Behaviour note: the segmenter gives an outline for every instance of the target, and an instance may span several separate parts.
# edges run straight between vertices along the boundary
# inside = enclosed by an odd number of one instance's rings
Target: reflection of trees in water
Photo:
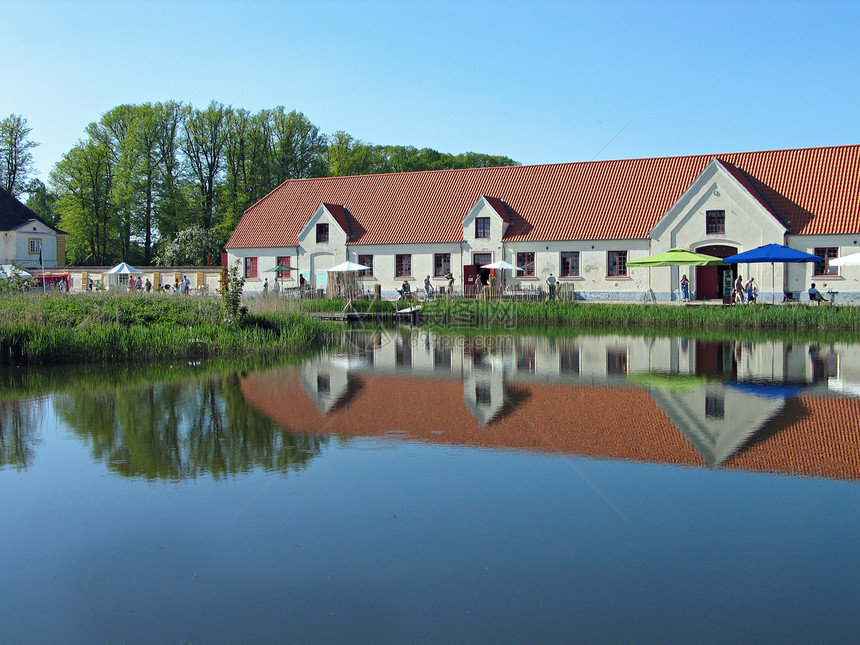
[[[245,472],[257,467],[279,471],[300,468],[318,454],[326,438],[290,434],[249,407],[239,391],[239,376],[234,373],[200,382],[146,386],[117,390],[73,393],[57,396],[55,406],[58,416],[81,437],[91,442],[94,458],[103,461],[113,470],[123,475],[173,479],[192,478],[208,472],[217,477]]]
[[[33,447],[37,441],[35,431],[38,424],[35,417],[41,412],[41,402],[30,399],[15,399],[13,400],[0,400],[0,466],[13,466],[17,468],[27,468],[32,462],[34,455]]]

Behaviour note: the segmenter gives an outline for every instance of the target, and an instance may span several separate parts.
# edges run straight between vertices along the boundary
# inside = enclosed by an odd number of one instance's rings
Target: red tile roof
[[[283,246],[297,246],[297,234],[321,203],[343,205],[355,234],[349,243],[425,243],[458,242],[463,239],[461,221],[482,195],[504,201],[512,222],[505,236],[507,240],[537,241],[542,240],[642,239],[714,158],[714,154],[693,156],[366,175],[286,181],[246,211],[229,240],[227,248]],[[724,164],[738,166],[735,173],[794,234],[860,233],[860,145],[725,154],[715,155]]]

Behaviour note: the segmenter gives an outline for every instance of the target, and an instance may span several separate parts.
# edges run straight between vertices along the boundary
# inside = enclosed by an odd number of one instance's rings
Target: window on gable
[[[364,255],[357,255],[357,263],[368,267],[368,269],[360,270],[358,273],[358,277],[362,278],[365,277],[373,277],[373,258],[374,256],[370,254]]]
[[[490,217],[477,217],[475,220],[475,238],[490,238]]]
[[[328,243],[329,239],[329,227],[328,223],[320,223],[316,225],[316,243]]]
[[[725,210],[710,210],[706,212],[706,234],[725,234]]]
[[[823,262],[815,263],[814,271],[814,275],[818,276],[829,275],[838,275],[838,267],[829,267],[829,261],[836,258],[838,255],[838,247],[818,247],[814,249],[813,254],[818,256],[824,258]]]
[[[31,238],[28,240],[29,244],[28,246],[30,255],[37,255],[41,252],[42,240],[39,238]]]
[[[627,250],[622,251],[609,251],[607,256],[608,266],[607,276],[618,277],[623,277],[627,276]]]
[[[706,394],[705,401],[705,413],[706,419],[725,419],[725,402],[724,395]]]
[[[409,277],[412,275],[411,260],[411,254],[397,254],[395,257],[395,277]]]
[[[534,277],[535,273],[535,252],[520,252],[516,254],[516,263],[519,268],[523,269],[523,272],[518,275],[522,276],[529,277]]]
[[[244,278],[258,278],[257,265],[258,257],[246,257],[244,260]]]
[[[562,277],[577,277],[580,275],[579,262],[579,251],[571,251],[569,252],[561,252],[560,259],[560,270],[559,275]]]
[[[451,269],[451,253],[438,253],[434,255],[434,277],[443,277],[449,273]]]

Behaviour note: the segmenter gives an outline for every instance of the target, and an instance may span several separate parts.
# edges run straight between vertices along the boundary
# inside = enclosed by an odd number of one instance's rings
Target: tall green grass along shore
[[[338,326],[291,312],[272,312],[250,313],[232,321],[226,320],[221,302],[213,298],[170,296],[163,294],[34,294],[0,295],[0,363],[22,365],[77,363],[140,362],[148,361],[251,355],[304,351],[328,345]]]
[[[848,306],[809,306],[802,304],[779,306],[759,304],[748,306],[697,305],[691,306],[556,302],[508,302],[454,299],[438,299],[421,304],[423,319],[445,323],[463,323],[514,326],[546,324],[555,325],[674,328],[679,329],[763,329],[792,331],[811,330],[827,330],[851,332],[860,332],[860,307]]]

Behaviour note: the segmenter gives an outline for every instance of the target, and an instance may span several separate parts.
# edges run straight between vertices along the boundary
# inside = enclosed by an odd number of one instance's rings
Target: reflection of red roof
[[[433,243],[462,241],[462,220],[481,196],[489,196],[494,208],[504,200],[511,223],[504,237],[509,240],[566,240],[643,238],[714,158],[714,154],[693,156],[349,176],[286,181],[246,211],[226,247],[297,246],[299,232],[322,203],[343,205],[355,234],[349,243]],[[835,147],[724,154],[717,157],[724,166],[739,168],[732,173],[795,234],[832,234],[860,232],[855,214],[860,210],[860,145]]]
[[[860,401],[852,399],[801,396],[797,401],[806,411],[797,420],[764,441],[754,442],[745,450],[730,459],[724,466],[728,468],[790,472],[813,476],[822,476],[836,478],[860,479]]]
[[[325,416],[303,390],[296,371],[276,370],[246,376],[240,385],[247,403],[286,429],[295,432],[370,437],[387,436],[445,444],[548,451],[593,457],[703,466],[705,462],[644,389],[606,386],[515,383],[506,396],[517,399],[516,408],[483,428],[463,402],[463,382],[458,379],[437,379],[364,374],[353,377],[360,381],[360,392],[345,405]],[[860,401],[835,398],[802,397],[792,400],[781,420],[758,433],[749,445],[723,465],[728,468],[853,479],[860,479]]]
[[[300,386],[297,374],[285,370],[248,375],[240,385],[245,398],[253,407],[285,428],[296,432],[329,433],[344,436],[381,436],[401,432],[407,438],[450,444],[545,450],[594,456],[694,464],[701,465],[703,461],[657,407],[644,389],[608,388],[549,385],[516,385],[518,405],[509,415],[482,427],[463,402],[463,384],[461,380],[361,375],[362,391],[349,405],[324,416]],[[397,392],[396,402],[392,403],[392,392]],[[616,400],[624,401],[624,405],[615,405]]]

